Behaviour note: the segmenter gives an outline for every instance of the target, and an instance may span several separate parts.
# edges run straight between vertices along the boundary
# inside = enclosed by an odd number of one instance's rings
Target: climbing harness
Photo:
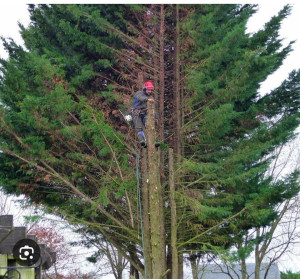
[[[146,108],[142,109],[134,109],[130,110],[133,112],[131,113],[137,116],[139,115],[143,115],[147,114],[148,110],[149,109]]]
[[[138,194],[139,205],[140,217],[141,234],[142,242],[143,253],[145,272],[145,279],[147,279],[147,271],[145,258],[144,247],[143,229],[142,211],[141,200],[141,193],[140,188],[141,190],[140,179],[141,179],[140,172],[140,151],[138,151],[137,156],[136,173],[137,180]]]

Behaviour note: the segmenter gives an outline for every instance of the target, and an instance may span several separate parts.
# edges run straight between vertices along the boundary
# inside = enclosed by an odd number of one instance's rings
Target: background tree
[[[62,279],[69,278],[75,278],[75,276],[84,277],[89,277],[87,274],[85,275],[81,273],[78,267],[74,269],[73,268],[80,255],[73,255],[63,235],[59,233],[51,227],[44,226],[38,225],[34,225],[28,232],[28,233],[36,235],[39,243],[43,243],[47,245],[54,251],[56,252],[56,261],[53,265],[49,270],[43,270],[43,278],[58,278]]]
[[[280,258],[284,255],[288,255],[298,242],[299,236],[297,229],[299,217],[299,196],[286,200],[279,204],[274,208],[277,213],[277,217],[267,226],[257,227],[246,232],[240,240],[234,245],[232,253],[209,259],[221,267],[220,262],[227,268],[223,267],[224,273],[228,274],[230,270],[233,274],[238,265],[242,272],[241,276],[235,275],[241,278],[246,278],[250,276],[250,272],[246,267],[246,260],[252,257],[255,261],[256,276],[259,277],[262,270],[264,274],[264,278],[268,277],[269,270],[272,264],[277,263]],[[283,148],[283,145],[274,151],[274,159],[265,176],[272,176],[276,182],[282,174],[287,174],[294,167],[299,168],[299,164],[297,164],[298,154],[296,147],[297,138]]]
[[[295,72],[290,75],[290,81],[283,82],[281,86],[265,96],[259,96],[257,92],[260,83],[281,64],[291,48],[291,44],[279,51],[281,44],[277,38],[281,20],[288,15],[289,11],[288,7],[281,11],[277,17],[273,17],[270,22],[266,24],[264,29],[251,36],[245,35],[245,21],[253,11],[252,6],[245,6],[234,11],[229,5],[222,7],[208,5],[203,8],[204,16],[190,19],[185,30],[194,36],[195,40],[189,40],[193,47],[195,60],[194,66],[186,65],[190,80],[189,87],[186,94],[190,94],[190,109],[183,126],[188,136],[185,152],[193,160],[184,162],[187,178],[183,181],[191,180],[186,183],[188,187],[198,188],[205,198],[198,205],[199,218],[207,220],[208,224],[223,219],[227,214],[241,210],[245,207],[256,209],[249,212],[243,213],[228,225],[222,228],[223,233],[229,228],[228,235],[232,238],[222,239],[225,243],[242,239],[245,232],[249,229],[255,227],[258,221],[261,225],[266,225],[275,218],[274,206],[289,196],[282,196],[281,192],[293,196],[297,191],[297,171],[284,181],[273,183],[271,176],[263,177],[272,158],[272,151],[282,139],[284,144],[293,136],[283,133],[282,127],[290,124],[298,126],[297,97],[294,104],[279,106],[279,94],[289,104],[289,94],[283,97],[287,84],[292,85],[292,91],[299,90],[291,84],[296,84],[299,77],[299,72]],[[229,16],[230,12],[232,17],[228,22],[220,23],[222,16]],[[273,117],[275,112],[281,111],[280,117]],[[187,58],[193,57],[191,51],[186,54]],[[286,112],[293,111],[294,116]],[[193,68],[202,67],[198,71]]]
[[[286,272],[288,273],[281,272],[281,278],[284,279],[296,279],[300,278],[300,274],[296,273],[292,273],[291,271]]]

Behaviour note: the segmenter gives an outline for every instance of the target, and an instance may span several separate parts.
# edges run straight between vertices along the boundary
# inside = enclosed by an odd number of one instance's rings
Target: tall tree
[[[247,5],[237,9],[227,6],[214,6],[206,5],[202,11],[206,16],[192,18],[185,28],[195,39],[188,42],[192,47],[192,52],[187,52],[187,58],[194,57],[194,66],[186,66],[190,81],[188,90],[190,97],[189,113],[185,117],[184,128],[188,137],[185,149],[193,160],[184,162],[186,175],[194,174],[189,185],[200,190],[206,196],[199,205],[199,217],[210,226],[210,222],[219,220],[246,207],[255,209],[243,213],[228,226],[232,235],[236,231],[241,238],[245,232],[257,223],[265,225],[275,218],[274,206],[289,195],[293,195],[299,190],[294,176],[298,177],[298,173],[292,173],[287,181],[280,183],[272,183],[272,177],[264,175],[270,162],[273,158],[272,152],[279,142],[286,143],[293,135],[293,129],[299,125],[299,98],[298,94],[299,71],[291,73],[289,79],[283,82],[281,86],[263,97],[258,95],[259,84],[280,65],[291,49],[292,42],[287,47],[282,47],[278,34],[280,23],[289,13],[289,7],[285,7],[279,14],[266,24],[264,29],[250,36],[245,31],[245,22],[253,11],[253,7]],[[219,20],[229,14],[231,19],[225,22]],[[290,132],[282,128],[291,125]],[[290,98],[291,91],[294,96],[292,105]],[[190,55],[194,52],[195,56]]]
[[[251,5],[30,5],[31,25],[21,29],[27,51],[4,39],[4,44],[10,55],[9,61],[2,60],[0,91],[1,104],[0,119],[0,181],[7,193],[25,193],[31,201],[43,204],[48,211],[65,216],[70,222],[82,224],[91,237],[98,233],[111,243],[131,265],[132,275],[138,276],[138,272],[149,278],[160,278],[167,275],[182,278],[182,255],[187,252],[202,255],[209,252],[226,250],[250,228],[268,224],[277,216],[273,206],[297,193],[298,189],[294,182],[298,175],[297,171],[284,181],[273,183],[271,177],[263,176],[272,159],[272,150],[292,138],[299,123],[299,90],[300,72],[295,70],[283,84],[262,98],[258,93],[259,84],[278,68],[291,50],[292,42],[283,48],[278,35],[281,21],[289,14],[290,8],[286,7],[256,34],[246,34],[246,22],[256,9]],[[119,112],[129,106],[134,93],[145,79],[154,80],[156,88],[155,96],[158,115],[158,138],[175,150],[174,170],[168,170],[169,164],[165,149],[155,150],[152,146],[141,154],[143,228],[140,224],[139,199],[136,172],[137,162],[141,155],[135,141],[135,134],[123,121]],[[154,141],[154,126],[149,124],[149,141]],[[166,246],[169,257],[172,261],[166,259]],[[174,266],[178,271],[169,272]]]

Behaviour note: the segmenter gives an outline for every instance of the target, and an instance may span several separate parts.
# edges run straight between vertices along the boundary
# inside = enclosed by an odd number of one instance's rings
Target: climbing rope
[[[147,279],[147,274],[146,269],[147,271],[146,265],[144,249],[144,245],[143,230],[142,210],[141,201],[141,195],[140,191],[141,187],[140,182],[141,177],[140,174],[140,151],[138,151],[137,156],[136,174],[137,179],[138,193],[139,206],[140,216],[141,235],[142,241],[143,254],[145,271],[145,277],[143,278]]]

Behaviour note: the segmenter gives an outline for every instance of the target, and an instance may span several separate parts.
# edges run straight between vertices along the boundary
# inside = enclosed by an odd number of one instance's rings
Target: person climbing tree
[[[150,81],[146,81],[144,84],[142,91],[137,91],[134,97],[134,101],[132,110],[133,120],[134,125],[136,130],[137,130],[137,136],[138,140],[143,147],[147,147],[147,144],[145,135],[143,130],[143,126],[145,127],[147,120],[147,102],[154,102],[154,100],[151,94],[154,87],[153,83]],[[156,146],[158,146],[158,143],[156,143]]]

